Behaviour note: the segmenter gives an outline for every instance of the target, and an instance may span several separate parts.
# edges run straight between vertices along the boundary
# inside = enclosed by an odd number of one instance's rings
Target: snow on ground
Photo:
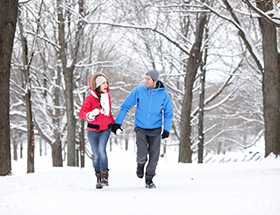
[[[26,162],[21,161],[13,162],[13,176],[0,177],[0,215],[33,215],[37,214],[56,215],[66,214],[71,215],[81,214],[124,215],[156,215],[231,215],[261,215],[265,214],[274,215],[279,214],[280,208],[279,202],[280,198],[280,158],[268,158],[256,161],[200,164],[177,164],[177,152],[168,152],[167,157],[160,159],[154,183],[158,185],[156,189],[144,189],[144,179],[138,179],[135,173],[136,169],[135,152],[131,151],[114,150],[113,152],[108,152],[110,172],[109,180],[110,186],[100,190],[95,189],[96,180],[89,159],[85,168],[70,167],[56,168],[51,167],[50,155],[41,157],[37,155],[34,174],[26,174]]]

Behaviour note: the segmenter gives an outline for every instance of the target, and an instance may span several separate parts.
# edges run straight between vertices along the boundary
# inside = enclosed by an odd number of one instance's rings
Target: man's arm
[[[166,96],[165,103],[163,107],[164,113],[164,130],[168,131],[169,132],[170,132],[173,116],[173,109],[171,100],[167,91],[166,92]]]
[[[115,124],[122,124],[127,114],[130,109],[131,108],[136,105],[137,99],[137,88],[138,90],[137,86],[127,97],[122,104],[116,119],[115,122]]]

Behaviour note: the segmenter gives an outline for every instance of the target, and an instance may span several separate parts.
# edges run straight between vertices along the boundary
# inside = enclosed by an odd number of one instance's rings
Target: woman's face
[[[100,91],[104,93],[106,93],[107,92],[108,84],[106,81],[104,82],[100,85]]]

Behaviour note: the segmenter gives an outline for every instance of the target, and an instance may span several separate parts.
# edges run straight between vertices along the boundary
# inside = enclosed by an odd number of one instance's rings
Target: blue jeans
[[[106,129],[108,130],[98,131],[100,132],[92,131],[88,130],[87,133],[88,133],[88,137],[91,147],[93,155],[93,162],[94,168],[96,173],[100,173],[102,171],[108,171],[108,161],[106,149],[107,143],[110,135],[111,129]]]

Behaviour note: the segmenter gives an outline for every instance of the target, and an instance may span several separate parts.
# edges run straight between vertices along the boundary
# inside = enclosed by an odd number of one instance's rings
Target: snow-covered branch
[[[267,12],[266,13],[261,10],[254,5],[250,0],[241,0],[244,2],[251,8],[261,17],[265,18],[266,20],[270,22],[274,25],[279,28],[280,26],[280,16],[279,9],[276,7],[274,7],[274,9]]]
[[[138,25],[134,25],[122,23],[117,23],[102,21],[89,21],[84,19],[84,20],[87,24],[96,25],[108,25],[114,27],[125,28],[139,30],[148,30],[156,33],[162,36],[177,47],[183,52],[187,54],[189,54],[189,52],[180,42],[175,40],[171,37],[168,36],[167,33],[157,30],[157,28],[155,27]]]

